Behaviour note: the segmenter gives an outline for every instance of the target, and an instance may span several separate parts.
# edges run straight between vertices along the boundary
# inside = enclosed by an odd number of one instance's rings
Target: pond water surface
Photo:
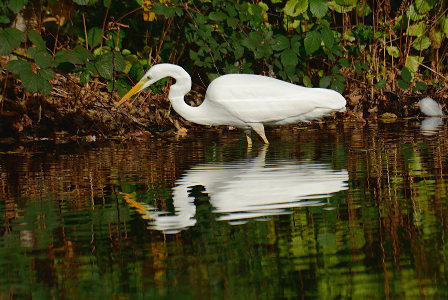
[[[0,156],[0,298],[74,299],[234,299],[367,298],[371,299],[424,298],[448,298],[448,153],[446,120],[420,120],[412,119],[386,124],[379,122],[343,122],[268,130],[269,148],[258,141],[248,150],[243,135],[235,131],[204,130],[173,142],[154,139],[150,141],[79,145],[38,144],[5,148]]]

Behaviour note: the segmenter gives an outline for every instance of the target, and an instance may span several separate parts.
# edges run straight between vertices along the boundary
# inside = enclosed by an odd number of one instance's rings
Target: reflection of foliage
[[[248,154],[231,139],[206,149],[199,141],[191,148],[159,143],[140,145],[118,145],[86,151],[81,154],[69,154],[61,147],[57,155],[42,153],[0,154],[0,175],[3,181],[0,200],[0,272],[9,276],[0,276],[0,293],[14,297],[62,297],[68,294],[80,298],[113,298],[118,296],[172,298],[181,295],[188,298],[353,298],[412,298],[425,297],[444,298],[448,293],[445,283],[447,260],[444,237],[448,229],[445,215],[448,195],[446,177],[448,156],[446,127],[434,140],[423,140],[415,134],[413,120],[395,124],[370,124],[366,127],[351,123],[344,124],[343,130],[325,130],[319,135],[312,129],[296,131],[281,146],[271,145],[268,154],[273,158],[315,159],[345,168],[350,172],[350,190],[337,193],[325,208],[297,208],[290,214],[236,226],[216,220],[206,192],[197,187],[190,190],[196,201],[198,222],[195,226],[176,235],[164,235],[147,229],[147,223],[120,197],[119,192],[134,193],[138,199],[168,211],[171,201],[168,191],[183,170],[198,162],[240,159]]]

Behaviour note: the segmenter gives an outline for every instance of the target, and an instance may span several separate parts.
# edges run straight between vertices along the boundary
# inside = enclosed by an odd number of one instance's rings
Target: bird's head
[[[118,103],[114,104],[117,108],[119,106],[130,98],[135,94],[143,90],[154,83],[155,82],[161,79],[160,77],[160,73],[157,69],[158,64],[149,69],[136,85],[123,96]]]

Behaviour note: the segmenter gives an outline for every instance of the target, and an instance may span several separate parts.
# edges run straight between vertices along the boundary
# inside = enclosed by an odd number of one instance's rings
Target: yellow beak
[[[139,81],[134,87],[123,96],[119,102],[115,104],[115,107],[117,107],[119,106],[130,98],[141,89],[145,82],[146,81]]]

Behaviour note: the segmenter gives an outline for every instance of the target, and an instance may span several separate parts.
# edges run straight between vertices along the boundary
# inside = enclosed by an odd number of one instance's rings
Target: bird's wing
[[[323,114],[320,111],[324,112],[342,109],[345,105],[345,99],[338,93],[332,90],[308,88],[288,83],[287,82],[264,76],[244,74],[229,74],[217,78],[209,85],[206,95],[207,100],[226,109],[231,114],[245,122],[276,123],[286,120],[293,121],[305,121],[313,119]]]

